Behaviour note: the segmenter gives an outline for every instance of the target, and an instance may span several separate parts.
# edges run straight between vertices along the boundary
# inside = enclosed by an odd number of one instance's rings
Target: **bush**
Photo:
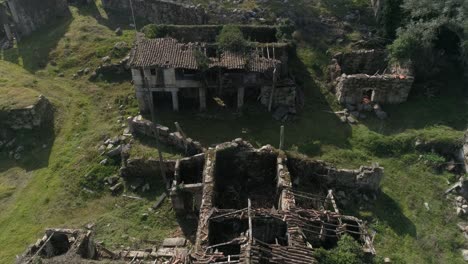
[[[209,59],[205,54],[198,50],[197,49],[194,53],[195,58],[198,66],[199,68],[202,72],[208,70],[210,61],[209,60]]]
[[[369,260],[366,261],[364,253],[361,246],[355,239],[348,235],[344,235],[338,242],[337,247],[331,250],[326,250],[322,248],[319,249],[314,252],[314,256],[320,263],[325,264],[356,264],[369,263]]]
[[[227,51],[240,52],[245,52],[249,45],[248,41],[244,37],[242,32],[238,26],[232,25],[225,25],[221,31],[217,38],[218,46],[219,44],[220,49]]]
[[[168,35],[168,30],[166,26],[164,25],[148,24],[141,29],[141,32],[144,33],[146,38],[154,39],[155,38],[162,38]]]

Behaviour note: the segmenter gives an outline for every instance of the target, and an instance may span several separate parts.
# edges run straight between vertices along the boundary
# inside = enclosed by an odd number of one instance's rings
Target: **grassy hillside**
[[[53,135],[45,135],[40,139],[46,146],[39,145],[30,149],[28,156],[18,163],[2,156],[0,160],[0,263],[9,263],[42,233],[45,227],[81,227],[88,223],[96,223],[97,238],[110,248],[135,247],[147,239],[156,240],[178,232],[177,222],[168,202],[154,213],[147,210],[162,191],[157,187],[150,196],[142,201],[110,196],[106,191],[92,194],[83,190],[81,183],[90,171],[102,170],[111,175],[117,172],[118,166],[99,167],[100,158],[97,148],[105,137],[121,134],[119,106],[124,99],[129,99],[124,115],[136,114],[130,81],[105,81],[89,82],[87,76],[73,78],[73,74],[84,68],[95,68],[106,54],[113,56],[113,61],[120,58],[112,52],[115,42],[124,41],[130,44],[134,33],[125,26],[131,22],[109,16],[101,9],[98,1],[97,7],[79,8],[72,7],[73,18],[53,25],[25,39],[14,49],[2,52],[0,63],[0,87],[26,87],[47,96],[57,108]],[[331,162],[341,167],[354,168],[377,161],[386,169],[381,195],[364,208],[347,208],[348,212],[358,214],[369,221],[376,232],[376,243],[378,254],[403,263],[463,263],[459,250],[465,243],[455,224],[459,221],[450,205],[441,195],[453,176],[435,171],[427,165],[414,148],[415,139],[437,142],[457,143],[468,120],[468,108],[463,99],[460,83],[447,82],[447,91],[435,98],[412,96],[410,101],[398,106],[384,106],[390,117],[384,122],[371,117],[354,126],[342,124],[337,117],[329,112],[340,109],[321,81],[328,58],[327,45],[307,38],[308,32],[304,31],[305,40],[298,42],[298,58],[293,58],[292,67],[306,95],[306,105],[297,120],[286,124],[286,141],[288,148]],[[188,135],[208,145],[242,137],[257,145],[270,144],[277,145],[280,124],[261,108],[247,106],[241,116],[227,113],[165,113],[157,116],[161,123],[171,126],[178,120]],[[135,155],[155,156],[156,151],[145,143],[136,142]],[[122,37],[113,32],[118,25],[124,29]],[[424,202],[429,204],[430,210],[425,209]],[[167,158],[175,154],[165,153]]]

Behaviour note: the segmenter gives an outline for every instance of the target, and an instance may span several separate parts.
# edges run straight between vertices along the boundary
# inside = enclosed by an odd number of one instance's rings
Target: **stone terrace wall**
[[[40,126],[44,123],[52,120],[53,114],[52,106],[47,98],[41,95],[38,101],[33,105],[24,108],[18,109],[14,109],[4,112],[0,111],[0,118],[1,116],[0,124],[14,130],[25,129],[32,129]]]
[[[219,34],[223,27],[223,25],[165,25],[159,27],[167,36],[172,37],[182,42],[216,42],[216,38]],[[246,25],[239,25],[240,30],[242,31],[245,38],[255,42],[266,43],[273,43],[278,41],[276,36],[278,28],[274,26]]]
[[[198,154],[204,152],[204,149],[198,141],[194,141],[190,138],[184,139],[180,133],[178,132],[171,133],[168,127],[152,123],[151,121],[143,119],[142,115],[133,118],[129,118],[128,121],[129,127],[132,133],[153,137],[159,133],[159,139],[162,143],[175,148],[183,152],[190,156]]]
[[[13,19],[20,34],[24,36],[31,34],[32,32],[49,23],[58,17],[65,17],[70,15],[67,0],[7,0],[8,4]]]
[[[205,11],[203,8],[177,3],[172,1],[154,0],[133,0],[133,7],[136,16],[144,18],[153,23],[160,24],[206,24],[207,20],[207,16]],[[120,12],[126,12],[130,10],[129,1],[127,0],[104,0],[102,1],[104,8]]]
[[[414,81],[414,77],[409,76],[391,75],[387,74],[383,75],[370,76],[365,74],[358,74],[354,75],[346,75],[342,76],[337,79],[336,94],[338,100],[341,103],[353,104],[360,103],[363,97],[363,92],[372,89],[374,92],[373,102],[385,104],[394,104],[401,103],[406,101]]]

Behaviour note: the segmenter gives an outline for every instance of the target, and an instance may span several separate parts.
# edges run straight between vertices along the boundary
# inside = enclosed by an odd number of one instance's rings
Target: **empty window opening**
[[[155,68],[151,68],[153,69],[150,69],[150,72],[152,76],[156,76],[157,72]]]
[[[250,198],[253,208],[271,208],[277,205],[277,201],[272,197],[276,197],[276,161],[277,155],[272,153],[244,152],[239,152],[238,150],[229,149],[217,152],[215,172],[215,206],[221,209],[240,209],[248,207],[248,199]]]

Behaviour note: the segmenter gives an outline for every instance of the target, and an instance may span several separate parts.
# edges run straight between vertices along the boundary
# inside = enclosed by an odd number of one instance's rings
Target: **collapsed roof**
[[[131,54],[129,62],[130,66],[135,68],[140,67],[147,68],[151,67],[164,68],[174,68],[192,70],[198,70],[201,68],[200,64],[197,60],[197,52],[206,55],[208,59],[208,68],[221,68],[229,70],[244,70],[261,73],[272,72],[275,68],[280,66],[281,61],[275,59],[263,57],[255,50],[245,53],[239,53],[228,51],[224,51],[218,56],[209,56],[207,53],[207,43],[181,43],[173,38],[164,38],[148,39],[142,36],[138,36]]]

